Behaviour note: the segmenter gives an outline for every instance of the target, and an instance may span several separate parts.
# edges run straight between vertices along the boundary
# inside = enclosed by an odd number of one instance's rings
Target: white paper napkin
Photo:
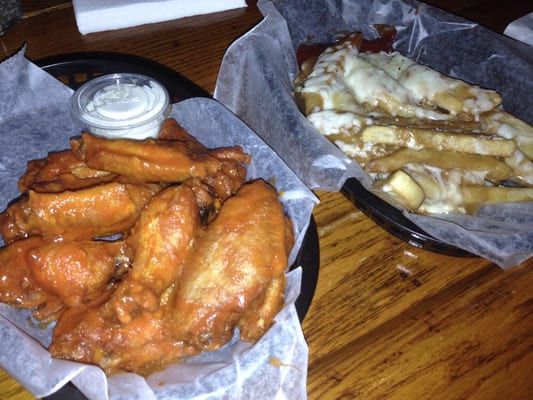
[[[517,19],[509,24],[505,29],[504,34],[518,40],[533,46],[533,12]]]
[[[176,19],[190,16],[246,7],[246,0],[202,0],[198,1],[184,0],[73,0],[73,6],[78,30],[83,34],[101,31],[112,30],[146,24]]]

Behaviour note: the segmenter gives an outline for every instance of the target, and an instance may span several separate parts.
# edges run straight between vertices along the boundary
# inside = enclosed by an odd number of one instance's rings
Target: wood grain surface
[[[504,399],[519,400],[533,398],[533,259],[507,272],[481,258],[459,258],[436,254],[406,244],[380,228],[339,193],[316,191],[320,201],[314,212],[320,243],[320,274],[314,298],[303,324],[304,333],[309,346],[308,399],[484,399]],[[30,60],[61,53],[95,50],[130,53],[154,60],[173,68],[209,91],[213,90],[222,56],[229,45],[258,22],[261,16],[253,1],[243,9],[113,31],[82,35],[77,31],[70,2],[56,0],[40,1],[23,1],[25,16],[0,38],[0,59],[9,56],[25,45]],[[512,20],[533,10],[530,1],[432,1],[427,2],[465,16],[499,32]],[[0,399],[28,400],[34,397],[0,369]]]

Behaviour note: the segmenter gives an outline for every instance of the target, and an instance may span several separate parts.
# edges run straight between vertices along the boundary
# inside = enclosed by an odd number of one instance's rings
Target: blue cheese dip
[[[138,74],[124,73],[119,73],[100,76],[85,83],[74,93],[71,102],[71,112],[74,120],[78,122],[81,129],[97,135],[109,138],[118,138],[143,139],[157,136],[161,124],[168,115],[170,109],[168,92],[160,83],[150,77]]]

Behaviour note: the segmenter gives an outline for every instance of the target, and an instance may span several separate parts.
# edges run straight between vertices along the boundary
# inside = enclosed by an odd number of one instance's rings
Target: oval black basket
[[[51,56],[34,61],[35,64],[75,90],[87,81],[101,75],[122,72],[137,73],[153,77],[164,85],[169,93],[172,103],[194,97],[212,97],[209,93],[176,71],[162,64],[137,56],[128,54],[111,52],[78,52]],[[301,292],[295,304],[299,319],[303,321],[313,298],[318,278],[319,268],[319,242],[316,224],[312,216],[297,257],[291,269],[302,266],[302,281]],[[70,382],[57,392],[47,397],[48,400],[82,400],[87,398]]]

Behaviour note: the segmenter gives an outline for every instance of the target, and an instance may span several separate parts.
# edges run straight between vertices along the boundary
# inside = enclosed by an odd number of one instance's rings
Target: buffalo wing
[[[152,139],[147,139],[140,141],[128,139],[106,139],[86,133],[82,133],[81,137],[72,139],[71,146],[76,156],[86,162],[88,166],[94,169],[109,171],[127,177],[133,181],[142,182],[182,182],[188,178],[196,177],[204,179],[220,170],[222,163],[221,159],[230,160],[221,156],[230,155],[236,168],[243,169],[241,164],[248,161],[248,156],[237,147],[225,151],[208,149],[196,141]]]
[[[155,185],[137,185],[112,182],[74,191],[66,191],[59,193],[41,193],[30,190],[18,200],[10,205],[0,216],[0,231],[5,243],[10,243],[15,240],[33,235],[87,238],[125,232],[133,226],[143,208],[160,187]]]
[[[176,336],[202,350],[211,350],[219,347],[232,337],[234,328],[244,316],[242,338],[256,341],[271,324],[274,316],[279,310],[282,304],[287,257],[293,243],[292,232],[289,221],[284,214],[274,189],[263,181],[259,180],[242,186],[238,193],[224,203],[217,217],[198,240],[186,261],[183,274],[178,282],[169,311],[172,327]],[[258,313],[247,313],[252,305]],[[259,332],[253,332],[252,326],[257,327]]]
[[[51,152],[43,159],[30,160],[24,173],[19,179],[18,184],[18,188],[21,192],[25,192],[30,189],[39,192],[61,192],[67,190],[75,190],[117,179],[117,175],[108,171],[96,170],[88,167],[84,161],[76,157],[70,149],[57,152]]]
[[[0,301],[21,308],[36,307],[32,315],[39,320],[52,320],[66,307],[77,307],[100,295],[101,291],[109,287],[120,278],[128,266],[129,259],[126,253],[125,243],[121,241],[62,241],[46,240],[39,236],[33,236],[26,239],[22,239],[0,249]]]

